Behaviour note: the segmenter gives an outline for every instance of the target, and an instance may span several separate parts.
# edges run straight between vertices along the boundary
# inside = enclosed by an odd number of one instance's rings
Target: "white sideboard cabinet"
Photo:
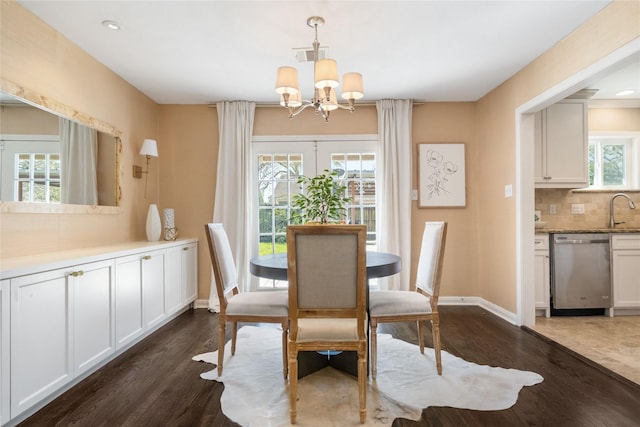
[[[588,109],[586,100],[572,99],[560,101],[535,114],[535,130],[534,134],[535,148],[535,158],[534,179],[536,188],[579,188],[588,186],[588,140],[587,113]]]
[[[10,357],[10,350],[9,343],[10,337],[9,324],[10,313],[9,288],[10,284],[9,280],[2,280],[0,283],[0,378],[2,379],[0,382],[0,424],[4,424],[10,420],[10,382],[4,379],[10,377],[9,363]]]
[[[614,309],[636,309],[640,308],[640,233],[621,233],[619,234],[612,234],[611,243],[611,256],[613,303]]]
[[[91,248],[3,260],[0,281],[0,424],[17,423],[166,323],[188,308],[195,301],[197,285],[197,239],[183,239],[171,242],[134,242],[102,248]]]
[[[72,267],[37,273],[11,279],[11,346],[11,416],[14,417],[35,404],[68,382],[73,378],[72,325],[71,290],[69,276],[77,267]]]
[[[194,273],[197,272],[197,244],[193,243],[183,245],[168,249],[165,255],[165,309],[168,316],[172,314],[186,304],[192,303],[197,298],[197,280],[195,280]]]

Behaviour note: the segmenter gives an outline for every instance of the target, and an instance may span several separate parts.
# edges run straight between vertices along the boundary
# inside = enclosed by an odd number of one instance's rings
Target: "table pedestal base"
[[[330,356],[311,351],[302,351],[298,353],[298,379],[302,378],[328,366],[335,368],[351,375],[357,378],[357,352],[353,351],[343,351],[338,354],[333,354]]]

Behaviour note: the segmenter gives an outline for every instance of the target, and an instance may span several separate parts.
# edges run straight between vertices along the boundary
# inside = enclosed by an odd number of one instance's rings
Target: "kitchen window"
[[[589,137],[589,188],[597,189],[616,188],[640,188],[640,180],[639,149],[638,136],[603,134]]]

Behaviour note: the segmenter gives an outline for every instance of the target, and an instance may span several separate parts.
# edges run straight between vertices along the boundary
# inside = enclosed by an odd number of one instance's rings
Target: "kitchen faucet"
[[[610,202],[610,217],[609,228],[615,228],[615,225],[624,223],[624,221],[620,222],[616,222],[614,218],[614,200],[618,197],[620,196],[626,198],[628,202],[628,205],[630,209],[635,209],[636,207],[634,203],[629,196],[623,193],[616,193],[611,197]]]

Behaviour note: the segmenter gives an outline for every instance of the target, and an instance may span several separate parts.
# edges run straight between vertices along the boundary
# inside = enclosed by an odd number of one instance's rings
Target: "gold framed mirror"
[[[73,212],[117,213],[122,196],[120,182],[120,171],[122,147],[121,132],[111,125],[81,113],[66,106],[3,80],[0,89],[0,115],[2,122],[0,137],[0,212]]]

